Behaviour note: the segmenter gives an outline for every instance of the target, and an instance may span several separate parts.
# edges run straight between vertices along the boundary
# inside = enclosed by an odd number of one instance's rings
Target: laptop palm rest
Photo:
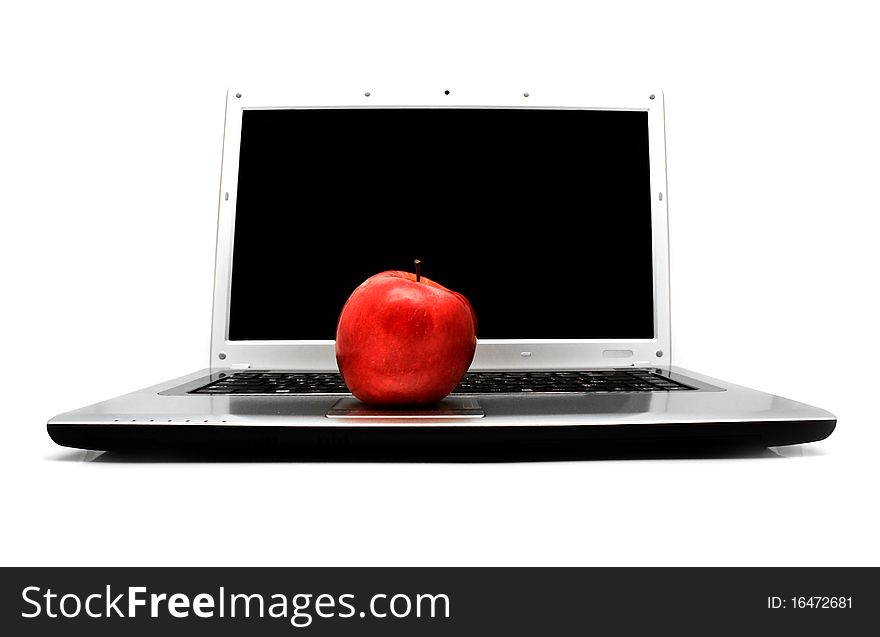
[[[326,417],[348,419],[352,418],[379,419],[435,420],[469,418],[473,419],[485,417],[485,413],[476,399],[472,398],[447,398],[433,405],[425,407],[378,407],[368,405],[353,397],[347,397],[339,400],[326,412]]]

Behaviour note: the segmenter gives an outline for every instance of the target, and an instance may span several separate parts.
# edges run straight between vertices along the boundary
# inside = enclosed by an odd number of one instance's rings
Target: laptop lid
[[[556,369],[637,365],[667,367],[670,361],[667,218],[663,98],[661,90],[614,93],[568,90],[557,93],[514,91],[460,92],[441,90],[329,91],[324,94],[290,95],[232,90],[228,92],[219,210],[211,356],[211,368],[239,367],[314,370],[335,369],[333,336],[339,311],[351,291],[367,277],[382,270],[411,269],[414,258],[421,259],[423,274],[469,297],[479,322],[474,369]]]

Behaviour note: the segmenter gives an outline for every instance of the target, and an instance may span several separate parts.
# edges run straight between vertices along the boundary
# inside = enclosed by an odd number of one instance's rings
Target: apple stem
[[[416,282],[420,282],[421,277],[420,274],[420,265],[421,261],[419,259],[415,259],[414,261],[416,274]]]

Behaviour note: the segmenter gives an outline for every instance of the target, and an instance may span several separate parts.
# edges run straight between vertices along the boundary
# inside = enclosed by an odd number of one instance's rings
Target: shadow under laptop
[[[626,444],[589,445],[555,444],[533,445],[526,449],[517,446],[497,445],[482,447],[452,445],[442,448],[407,445],[371,447],[360,446],[330,451],[319,448],[301,448],[293,450],[252,449],[245,452],[225,449],[159,449],[106,451],[102,453],[89,452],[81,461],[101,463],[252,463],[257,462],[422,463],[526,463],[530,462],[688,459],[782,458],[783,454],[774,449],[747,445],[681,443],[668,445],[652,443],[648,444]]]

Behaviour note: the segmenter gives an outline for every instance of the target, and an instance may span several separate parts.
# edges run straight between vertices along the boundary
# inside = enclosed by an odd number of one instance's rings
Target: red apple
[[[454,389],[471,364],[476,348],[476,319],[471,305],[464,296],[424,277],[403,271],[386,271],[370,277],[353,292],[345,304],[339,318],[336,337],[336,354],[338,366],[345,382],[353,395],[365,403],[379,405],[425,405],[439,401]]]

